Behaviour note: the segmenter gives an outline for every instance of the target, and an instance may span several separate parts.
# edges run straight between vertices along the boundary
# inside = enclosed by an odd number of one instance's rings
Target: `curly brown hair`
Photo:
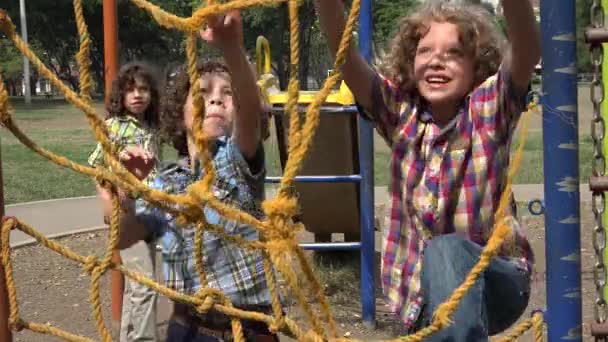
[[[186,65],[179,65],[168,70],[165,77],[164,95],[161,102],[160,121],[160,132],[164,142],[172,145],[177,151],[180,156],[188,156],[186,128],[184,126],[184,108],[191,86]],[[218,60],[211,60],[199,59],[197,62],[197,71],[200,76],[210,73],[226,73],[230,75],[228,67],[222,62]]]
[[[427,33],[432,22],[447,22],[455,24],[458,28],[460,33],[460,40],[467,54],[473,57],[474,65],[473,87],[479,85],[489,77],[496,73],[501,63],[505,40],[489,15],[488,11],[483,7],[457,2],[435,1],[429,1],[420,5],[412,14],[401,19],[398,31],[390,43],[388,52],[382,56],[377,65],[381,73],[392,81],[403,91],[409,93],[417,91],[414,76],[414,61],[418,44],[421,38]]]
[[[120,69],[116,79],[112,84],[112,88],[107,108],[107,118],[124,116],[126,113],[123,100],[126,93],[135,85],[136,79],[141,80],[147,84],[151,93],[150,103],[143,116],[143,123],[149,127],[156,128],[159,123],[159,92],[157,80],[151,67],[141,62],[134,62],[123,65]]]

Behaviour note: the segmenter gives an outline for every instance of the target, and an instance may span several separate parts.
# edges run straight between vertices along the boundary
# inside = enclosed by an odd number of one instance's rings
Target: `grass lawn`
[[[87,177],[57,166],[37,155],[19,143],[7,129],[0,129],[0,135],[5,196],[6,204],[57,198],[94,195],[93,181]],[[30,107],[26,107],[18,100],[13,100],[12,104],[15,109],[14,116],[22,130],[36,142],[46,148],[80,163],[84,163],[95,144],[85,116],[74,107],[61,100],[46,100],[36,99]],[[530,132],[525,149],[524,163],[515,180],[516,183],[543,183],[543,159],[542,135],[539,130]],[[375,144],[375,186],[382,186],[388,183],[388,169],[390,152],[381,139],[377,138]],[[586,181],[590,172],[590,162],[592,153],[591,140],[588,134],[581,134],[580,144],[581,180]],[[277,140],[271,139],[266,144],[268,175],[280,175]],[[97,102],[98,113],[102,113],[102,102]],[[165,156],[169,157],[174,155],[168,147]]]

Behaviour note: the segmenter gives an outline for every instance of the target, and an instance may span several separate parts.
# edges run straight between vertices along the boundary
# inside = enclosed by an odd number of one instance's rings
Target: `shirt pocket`
[[[239,209],[238,186],[233,180],[225,182],[214,182],[211,189],[214,197],[223,203],[233,208]],[[214,209],[206,206],[205,211],[206,219],[211,224],[219,226],[228,234],[235,234],[239,225],[237,221],[224,217]]]

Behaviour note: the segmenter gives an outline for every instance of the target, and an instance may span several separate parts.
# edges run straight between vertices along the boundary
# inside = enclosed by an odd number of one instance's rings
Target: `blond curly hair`
[[[461,41],[466,53],[473,58],[474,66],[473,87],[478,85],[497,72],[501,62],[506,41],[489,15],[488,11],[482,7],[459,2],[433,1],[427,1],[422,4],[411,14],[401,19],[397,33],[388,46],[387,52],[381,53],[375,65],[382,74],[397,85],[401,90],[409,93],[416,92],[416,85],[414,77],[414,61],[418,44],[420,40],[428,31],[432,22],[447,22],[455,24],[459,29]]]

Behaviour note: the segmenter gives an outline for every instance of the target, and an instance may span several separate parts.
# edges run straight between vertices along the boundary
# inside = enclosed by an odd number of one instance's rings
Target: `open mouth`
[[[447,84],[451,81],[451,78],[441,75],[433,75],[425,77],[426,84],[427,83],[433,87],[439,87],[443,86]]]

